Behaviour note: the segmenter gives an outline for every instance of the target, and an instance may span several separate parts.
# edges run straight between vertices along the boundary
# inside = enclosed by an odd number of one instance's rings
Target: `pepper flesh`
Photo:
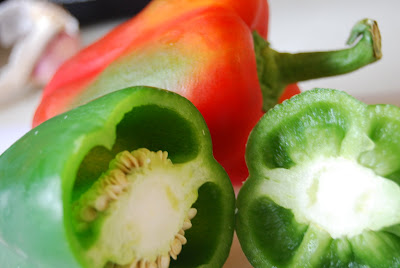
[[[373,36],[366,28],[361,34],[367,41],[358,41],[359,46],[352,47],[349,51],[351,55],[341,55],[332,52],[296,54],[278,53],[270,48],[267,42],[260,35],[267,34],[261,19],[267,10],[264,1],[250,1],[250,9],[233,1],[228,1],[218,4],[211,1],[181,1],[168,2],[164,1],[154,1],[141,13],[77,55],[62,67],[44,91],[42,100],[36,112],[33,124],[36,125],[57,114],[85,103],[110,91],[133,85],[147,85],[166,89],[182,95],[194,103],[204,117],[212,135],[215,157],[227,171],[234,184],[239,184],[248,175],[244,159],[245,145],[249,133],[263,113],[277,103],[286,86],[305,79],[327,76],[349,72],[379,59],[373,52],[373,45],[380,42],[378,35]],[[361,61],[359,55],[366,55],[370,62]],[[169,13],[156,13],[163,9],[178,11]],[[259,34],[252,35],[252,30],[257,30]],[[175,14],[170,17],[161,14]]]
[[[259,122],[250,135],[246,155],[246,159],[250,175],[238,195],[236,229],[242,249],[254,267],[397,267],[400,260],[400,247],[398,230],[400,223],[399,153],[400,149],[400,108],[389,105],[367,105],[340,91],[324,89],[316,89],[298,95],[269,111]]]
[[[171,259],[171,267],[221,267],[228,256],[233,236],[234,204],[234,193],[227,174],[212,156],[211,138],[202,116],[189,101],[174,93],[153,88],[137,87],[114,92],[49,120],[29,132],[0,156],[0,197],[1,201],[0,220],[0,262],[7,267],[103,267],[110,261],[119,265],[125,265],[145,255],[146,261],[140,260],[139,265],[154,265],[156,256],[144,253],[126,261],[123,249],[114,253],[104,249],[102,241],[123,248],[118,242],[128,240],[130,236],[140,237],[139,226],[148,230],[164,230],[168,220],[160,222],[150,220],[159,203],[164,214],[173,213],[177,209],[192,219],[192,224],[183,218],[176,228],[176,238],[181,242],[180,229],[187,230],[184,235],[187,241],[180,250],[171,232]],[[126,159],[126,153],[111,161],[119,152],[126,150],[133,151],[132,155],[138,160],[137,175],[128,175],[127,179],[140,189],[147,189],[149,193],[126,195],[135,189],[116,189],[117,184],[125,181],[117,176],[98,183],[111,199],[120,194],[120,200],[106,203],[98,202],[92,208],[93,195],[100,197],[105,196],[98,192],[95,180],[116,173],[115,168],[125,170],[121,165]],[[136,224],[139,228],[129,229],[128,220],[130,213],[117,214],[125,210],[121,200],[131,200],[132,215],[145,215],[146,225],[141,221],[141,217],[134,218],[130,224]],[[147,187],[155,184],[162,188],[156,199],[143,204],[142,201],[154,196],[151,192],[157,187]],[[156,164],[158,156],[162,162],[167,161],[168,173],[159,173],[165,166]],[[165,258],[160,258],[160,267],[166,267]],[[150,207],[155,210],[143,214],[142,210]],[[147,159],[152,160],[151,168],[146,169]],[[124,230],[129,233],[121,237],[117,235]],[[157,203],[161,198],[166,198],[169,202]],[[118,222],[118,230],[114,230],[113,221]],[[168,158],[158,150],[168,151]],[[149,150],[156,152],[153,156],[147,155]],[[155,183],[164,177],[164,184]],[[194,218],[195,212],[190,207],[195,208],[198,213]],[[186,174],[177,178],[174,174]],[[154,218],[163,216],[155,213]],[[159,185],[169,185],[165,189]],[[112,170],[107,172],[109,164]],[[188,231],[188,224],[193,225]],[[161,249],[160,254],[166,253]],[[152,172],[158,176],[151,176]]]

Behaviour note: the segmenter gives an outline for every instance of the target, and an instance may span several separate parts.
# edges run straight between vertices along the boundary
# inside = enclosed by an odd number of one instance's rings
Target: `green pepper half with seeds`
[[[239,240],[243,250],[254,267],[400,267],[400,108],[390,105],[367,105],[340,91],[324,89],[316,89],[296,96],[271,110],[261,119],[253,130],[248,141],[246,159],[250,175],[239,193],[237,205],[238,209],[236,227]]]
[[[93,268],[116,267],[221,267],[227,258],[232,241],[234,226],[234,192],[226,173],[213,157],[210,135],[202,116],[188,100],[172,92],[144,87],[137,87],[117,91],[47,121],[30,131],[0,156],[0,263],[5,267],[69,267],[88,267]]]

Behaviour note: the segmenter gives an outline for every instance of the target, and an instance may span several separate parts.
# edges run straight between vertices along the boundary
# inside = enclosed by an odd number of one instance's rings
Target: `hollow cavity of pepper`
[[[191,220],[196,216],[197,210],[191,207],[197,198],[197,191],[190,183],[191,172],[180,165],[174,165],[168,157],[168,153],[161,151],[153,152],[146,149],[139,149],[132,152],[124,151],[118,154],[115,159],[111,161],[109,169],[73,204],[73,213],[75,220],[75,230],[77,234],[96,233],[94,240],[89,246],[89,256],[96,267],[156,267],[165,268],[169,267],[171,258],[176,260],[187,240],[185,236],[185,231],[192,227]]]

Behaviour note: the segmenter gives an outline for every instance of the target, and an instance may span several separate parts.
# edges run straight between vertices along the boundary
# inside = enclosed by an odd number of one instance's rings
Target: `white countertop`
[[[337,0],[333,1],[321,0],[270,0],[270,41],[272,46],[280,51],[297,52],[306,51],[344,48],[352,26],[358,21],[364,18],[370,18],[377,21],[381,32],[383,57],[380,61],[352,73],[331,78],[327,78],[300,83],[303,90],[307,90],[316,87],[326,87],[344,90],[359,99],[369,103],[388,103],[400,105],[400,83],[397,79],[397,71],[400,67],[400,55],[398,49],[400,42],[400,22],[398,18],[398,13],[400,9],[400,1],[392,0],[375,1],[371,0]]]

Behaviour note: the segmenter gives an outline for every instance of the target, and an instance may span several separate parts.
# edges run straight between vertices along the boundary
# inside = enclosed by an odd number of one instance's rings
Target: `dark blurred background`
[[[81,26],[84,26],[92,24],[103,21],[116,19],[121,18],[130,18],[144,8],[151,0],[52,0],[51,2],[61,5],[71,13],[75,17],[79,20]]]

